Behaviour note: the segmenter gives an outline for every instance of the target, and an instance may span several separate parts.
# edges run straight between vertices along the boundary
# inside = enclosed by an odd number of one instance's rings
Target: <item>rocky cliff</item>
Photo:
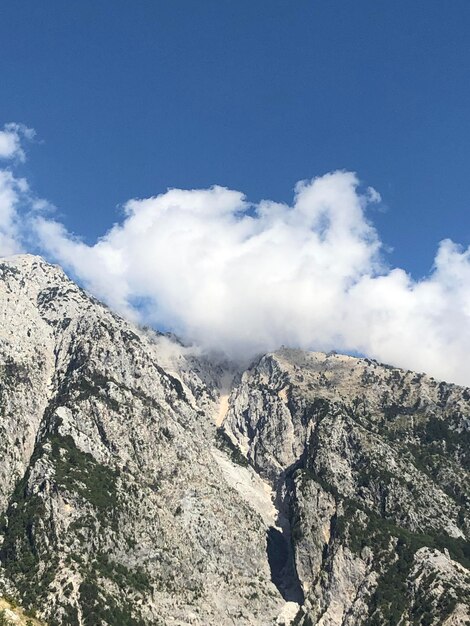
[[[365,359],[288,350],[264,356],[242,376],[231,396],[225,427],[234,443],[243,451],[252,466],[272,484],[287,546],[283,576],[292,582],[291,572],[295,572],[299,593],[305,599],[293,623],[301,625],[408,624],[464,624],[468,620],[469,510],[469,391],[410,372],[406,372]]]
[[[263,356],[245,371],[182,346],[175,338],[130,325],[76,286],[61,270],[27,254],[0,261],[0,592],[21,602],[23,607],[51,625],[277,625],[469,624],[468,482],[470,391],[364,359],[287,350]]]

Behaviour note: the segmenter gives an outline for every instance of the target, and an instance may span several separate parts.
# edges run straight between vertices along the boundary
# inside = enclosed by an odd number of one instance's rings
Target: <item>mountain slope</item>
[[[259,624],[276,615],[284,604],[272,582],[265,556],[265,522],[226,481],[212,452],[216,434],[209,412],[199,408],[210,401],[210,393],[193,375],[191,383],[201,402],[197,403],[189,387],[160,367],[158,336],[132,328],[70,282],[60,270],[32,257],[17,257],[1,266],[1,389],[3,458],[0,490],[3,513],[1,559],[4,574],[13,583],[25,605],[35,606],[50,624],[167,624],[170,618],[179,623]]]
[[[176,339],[134,326],[122,320],[71,282],[60,269],[28,255],[0,261],[0,588],[52,625],[140,624],[343,625],[468,624],[469,444],[470,390],[364,359],[283,349],[260,358],[246,372],[183,347]]]

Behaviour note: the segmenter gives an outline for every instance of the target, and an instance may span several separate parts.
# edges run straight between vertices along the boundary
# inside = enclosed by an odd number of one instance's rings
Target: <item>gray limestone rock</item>
[[[182,344],[177,338],[134,326],[118,317],[70,281],[60,269],[25,254],[0,261],[0,593],[12,595],[50,625],[199,625],[308,626],[455,625],[469,623],[469,518],[470,390],[364,359],[285,349],[261,357],[246,369]]]

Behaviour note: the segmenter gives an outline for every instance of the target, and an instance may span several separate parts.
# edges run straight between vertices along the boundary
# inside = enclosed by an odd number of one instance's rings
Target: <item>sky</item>
[[[470,348],[468,260],[470,237],[470,51],[469,47],[470,5],[467,0],[442,1],[237,0],[171,1],[82,0],[77,2],[18,0],[3,2],[0,11],[0,121],[9,124],[0,135],[1,178],[0,195],[0,255],[27,249],[59,262],[86,287],[131,318],[174,330],[212,348],[214,342],[229,352],[263,350],[287,342],[305,347],[353,351],[470,384],[470,369],[464,362]],[[389,305],[377,311],[376,300]]]

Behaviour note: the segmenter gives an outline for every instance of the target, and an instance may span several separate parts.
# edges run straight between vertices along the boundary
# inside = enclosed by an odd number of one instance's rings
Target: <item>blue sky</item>
[[[290,202],[295,181],[340,168],[356,171],[362,181],[380,191],[388,211],[370,214],[385,243],[395,249],[389,259],[419,277],[431,268],[437,242],[446,236],[467,245],[470,238],[470,46],[470,3],[466,0],[441,1],[249,0],[160,1],[82,0],[78,2],[18,0],[2,3],[0,18],[0,120],[22,122],[36,129],[39,142],[28,148],[28,160],[22,169],[36,192],[58,206],[65,226],[91,242],[119,217],[116,207],[130,198],[150,196],[171,187],[207,187],[215,183],[243,191],[253,202],[265,197]]]

